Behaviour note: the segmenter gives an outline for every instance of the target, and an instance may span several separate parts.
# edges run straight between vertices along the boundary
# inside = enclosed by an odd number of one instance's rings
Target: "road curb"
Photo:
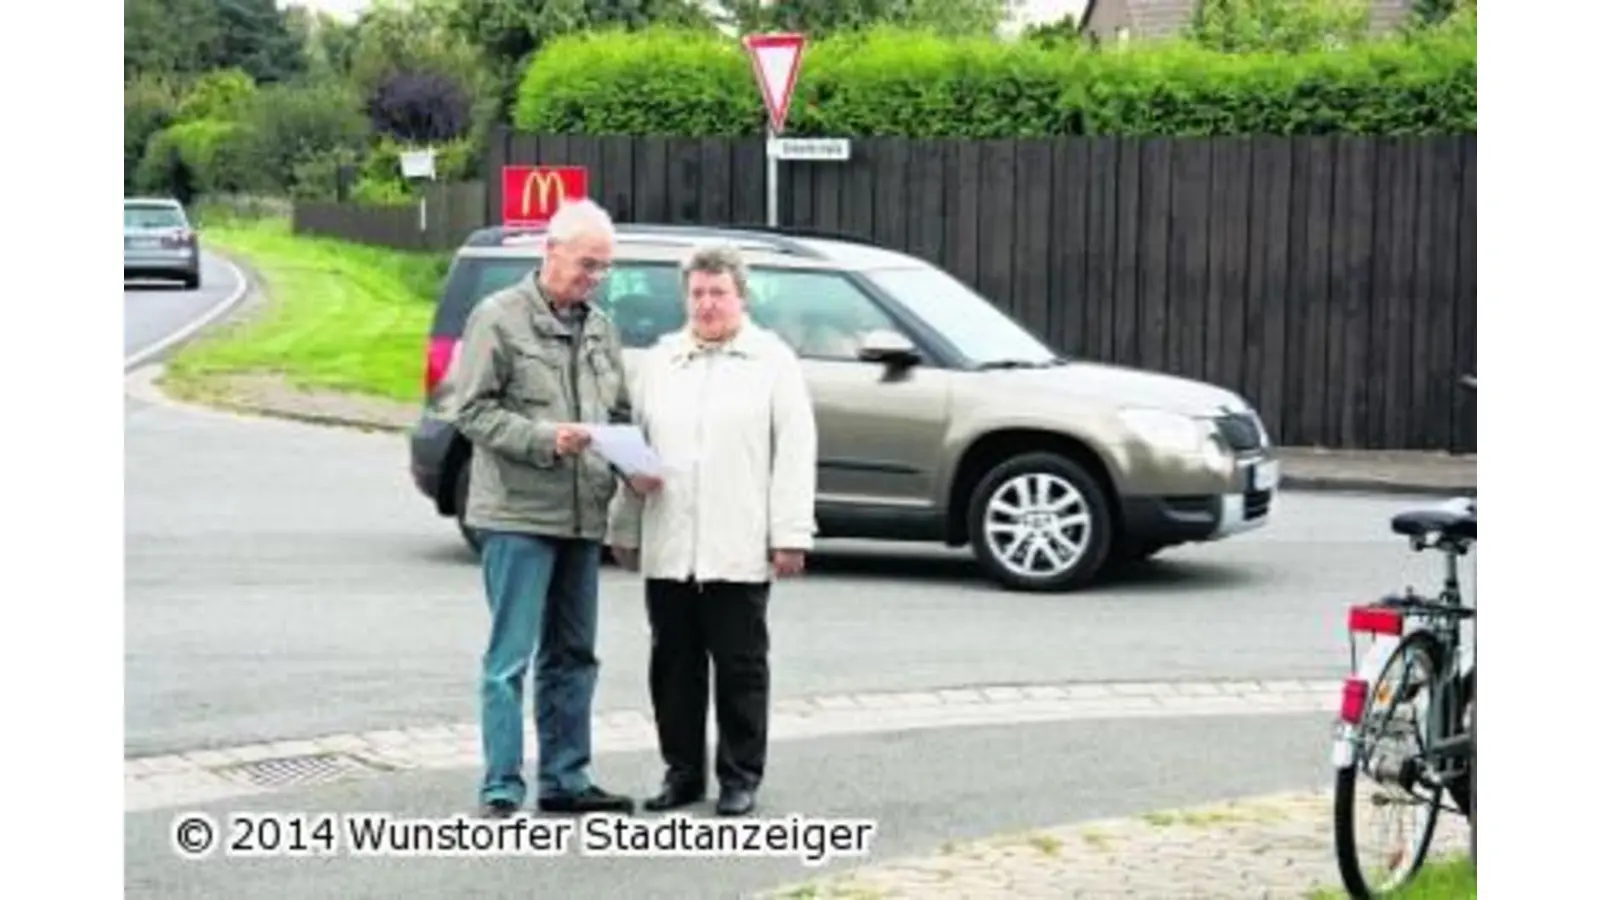
[[[1292,475],[1286,471],[1279,480],[1283,488],[1302,491],[1326,493],[1394,494],[1423,495],[1446,497],[1476,497],[1477,486],[1458,486],[1421,482],[1407,482],[1384,479],[1353,477]]]

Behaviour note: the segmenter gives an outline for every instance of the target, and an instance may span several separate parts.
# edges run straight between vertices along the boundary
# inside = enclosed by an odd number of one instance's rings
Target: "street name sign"
[[[768,140],[767,152],[776,159],[788,161],[848,161],[850,157],[850,141],[846,138],[791,138],[775,137]]]

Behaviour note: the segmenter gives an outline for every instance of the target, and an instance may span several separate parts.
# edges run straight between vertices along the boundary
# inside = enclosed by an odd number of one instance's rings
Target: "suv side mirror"
[[[864,335],[857,356],[863,361],[879,363],[900,367],[915,365],[921,358],[917,350],[908,338],[896,331],[890,330],[875,330]]]

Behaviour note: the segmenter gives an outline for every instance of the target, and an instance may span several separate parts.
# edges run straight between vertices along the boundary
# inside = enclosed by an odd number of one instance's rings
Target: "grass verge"
[[[1413,882],[1391,895],[1394,900],[1477,900],[1475,864],[1468,855],[1458,855],[1442,858],[1424,865]],[[1324,889],[1313,894],[1308,900],[1344,900],[1348,895],[1342,890]]]
[[[406,402],[419,401],[425,339],[449,256],[409,253],[321,238],[295,236],[284,219],[229,220],[205,226],[203,241],[249,264],[261,278],[267,302],[262,309],[186,345],[168,363],[167,378],[190,394],[212,393],[231,375],[277,375],[293,387],[353,393]]]

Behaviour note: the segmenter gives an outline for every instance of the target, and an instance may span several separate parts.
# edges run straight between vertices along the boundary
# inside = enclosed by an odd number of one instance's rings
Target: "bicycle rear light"
[[[1368,686],[1363,679],[1352,677],[1346,679],[1343,686],[1340,714],[1341,719],[1346,723],[1355,724],[1359,723],[1366,705]]]
[[[1397,636],[1403,633],[1403,617],[1399,611],[1375,606],[1357,606],[1350,609],[1348,623],[1348,628],[1352,632]]]

